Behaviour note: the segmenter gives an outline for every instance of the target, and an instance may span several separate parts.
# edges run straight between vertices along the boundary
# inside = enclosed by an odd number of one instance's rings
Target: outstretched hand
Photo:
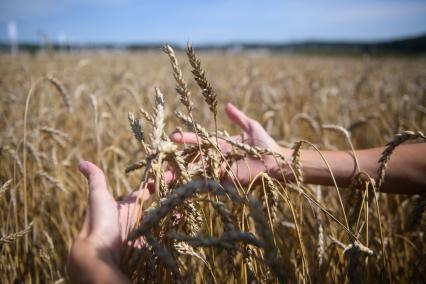
[[[282,152],[282,149],[270,135],[266,131],[259,122],[246,116],[245,114],[229,102],[226,107],[226,113],[232,122],[236,124],[241,128],[242,132],[240,135],[232,136],[231,139],[238,142],[242,142],[251,146],[256,146],[269,149],[275,152]],[[234,176],[227,174],[222,175],[224,179],[237,178],[242,185],[246,185],[250,183],[257,174],[261,172],[270,172],[271,169],[275,168],[276,161],[274,157],[270,156],[265,156],[262,160],[251,157],[238,161],[231,165],[231,171]],[[197,141],[195,134],[191,132],[184,132],[183,134],[179,133],[173,134],[171,138],[175,143],[184,143],[195,144]],[[219,146],[222,152],[227,153],[232,150],[232,145],[221,139],[218,140]]]

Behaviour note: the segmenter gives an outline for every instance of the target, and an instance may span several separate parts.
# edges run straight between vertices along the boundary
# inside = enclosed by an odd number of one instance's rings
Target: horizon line
[[[77,46],[118,46],[116,47],[124,46],[161,46],[167,44],[180,47],[185,46],[190,43],[194,46],[224,46],[247,45],[294,45],[312,43],[348,44],[376,44],[400,41],[426,37],[426,30],[425,32],[408,34],[403,36],[390,37],[385,39],[381,38],[376,40],[372,39],[342,39],[320,38],[311,38],[296,40],[246,40],[224,41],[210,41],[200,42],[195,44],[188,41],[184,44],[175,41],[157,40],[148,41],[150,40],[132,41],[125,42],[119,41],[68,41],[64,43],[60,43],[56,40],[48,41],[49,45],[60,46],[68,45]],[[38,45],[40,46],[45,44],[41,38],[40,41],[26,40],[17,41],[17,45]],[[0,40],[0,45],[9,45],[12,43],[7,40]]]

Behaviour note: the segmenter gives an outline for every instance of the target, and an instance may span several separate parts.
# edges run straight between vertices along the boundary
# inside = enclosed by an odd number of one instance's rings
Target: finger
[[[164,175],[164,176],[166,183],[166,184],[170,184],[175,178],[175,176],[173,172],[171,171],[166,171]]]
[[[171,140],[176,143],[181,143],[196,144],[197,142],[197,138],[195,133],[191,132],[187,132],[179,133],[181,132],[177,132],[173,134],[172,133]]]
[[[79,164],[79,169],[82,174],[86,177],[89,183],[89,186],[90,190],[105,189],[107,188],[106,181],[103,171],[97,167],[97,166],[92,163],[88,161],[84,161]]]
[[[173,172],[168,170],[169,171],[165,171],[164,175],[164,179],[167,186],[168,185],[175,179],[175,176]],[[155,193],[155,181],[151,179],[150,181],[149,179],[147,186],[150,195]]]
[[[226,107],[226,112],[228,116],[232,121],[240,126],[244,131],[248,131],[250,127],[250,118],[247,117],[243,112],[236,108],[233,104],[229,103],[228,103]]]
[[[92,163],[87,161],[79,163],[79,169],[87,179],[89,184],[89,212],[91,219],[103,214],[105,212],[101,212],[108,206],[115,202],[115,201],[111,194],[108,190],[105,176],[102,170]]]
[[[220,138],[218,140],[218,144],[221,151],[225,153],[227,153],[231,151],[232,149],[232,145],[227,142],[227,141]],[[233,137],[229,137],[232,139],[233,139]]]

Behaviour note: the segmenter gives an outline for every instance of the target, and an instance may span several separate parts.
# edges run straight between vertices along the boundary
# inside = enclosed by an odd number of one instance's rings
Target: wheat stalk
[[[43,153],[39,151],[37,151],[32,143],[27,142],[26,145],[27,149],[28,147],[29,152],[33,157],[36,162],[38,168],[41,169],[42,169],[43,165],[40,157],[42,157],[45,159],[47,159],[46,155]]]
[[[361,172],[359,161],[358,161],[354,146],[353,145],[351,139],[351,135],[349,131],[345,128],[341,126],[337,125],[325,124],[327,125],[322,125],[322,128],[328,130],[329,130],[342,134],[345,138],[346,141],[349,145],[350,146],[357,169],[358,172]]]
[[[307,122],[311,129],[313,129],[316,135],[321,135],[321,129],[318,122],[312,117],[309,115],[305,113],[298,113],[292,118],[290,124],[294,124],[296,121],[301,120]]]

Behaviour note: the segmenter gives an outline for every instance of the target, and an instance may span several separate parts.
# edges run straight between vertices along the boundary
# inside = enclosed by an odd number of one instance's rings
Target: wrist
[[[126,279],[119,269],[119,264],[115,261],[111,252],[108,248],[100,246],[98,241],[90,237],[84,237],[78,236],[71,248],[68,263],[68,271],[72,283],[104,283],[110,279]]]
[[[289,166],[291,163],[292,151],[293,150],[279,146],[273,151],[281,156],[281,157],[276,156],[272,155],[268,155],[265,162],[266,164],[267,172],[270,176],[274,178],[282,181],[287,180],[294,180],[292,172]]]
[[[96,257],[95,249],[89,244],[87,239],[79,236],[74,242],[71,248],[68,260],[68,273],[70,277],[72,283],[89,283],[94,282],[93,279],[94,273],[91,271],[92,269],[91,265]]]

